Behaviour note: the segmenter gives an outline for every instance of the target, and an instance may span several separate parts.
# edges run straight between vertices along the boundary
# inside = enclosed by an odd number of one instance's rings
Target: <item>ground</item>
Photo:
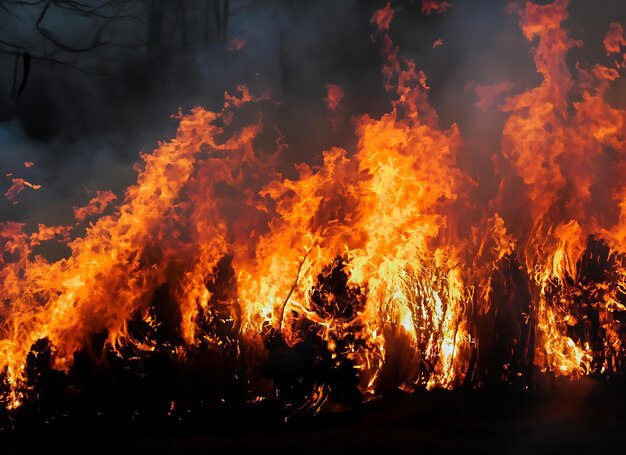
[[[585,378],[577,381],[546,380],[539,391],[529,392],[498,390],[420,391],[414,394],[376,400],[356,409],[320,413],[315,416],[297,414],[284,421],[265,408],[242,410],[240,416],[232,413],[212,417],[163,422],[151,426],[146,418],[139,424],[133,418],[121,418],[117,425],[91,423],[87,425],[51,423],[31,429],[24,427],[14,432],[4,431],[4,453],[41,453],[59,448],[65,453],[283,453],[287,452],[327,454],[338,453],[453,452],[540,453],[622,453],[626,447],[626,389],[621,381],[609,382]]]

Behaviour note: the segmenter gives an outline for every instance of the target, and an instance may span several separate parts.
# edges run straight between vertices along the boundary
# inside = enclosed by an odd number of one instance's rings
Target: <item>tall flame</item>
[[[155,341],[133,338],[128,322],[139,316],[148,326],[158,324],[149,308],[158,290],[165,289],[180,315],[179,328],[182,349],[172,349],[175,356],[203,343],[219,350],[223,339],[203,321],[218,318],[231,320],[239,343],[262,357],[267,339],[278,334],[290,347],[313,335],[323,341],[332,359],[349,362],[357,371],[360,392],[367,398],[385,387],[454,387],[483,375],[493,332],[488,322],[498,311],[505,312],[515,292],[515,279],[499,285],[504,269],[523,265],[529,301],[523,317],[530,342],[518,335],[513,343],[531,350],[524,355],[542,371],[568,376],[620,370],[624,356],[624,327],[617,314],[623,314],[626,283],[626,184],[622,179],[626,149],[626,111],[610,105],[604,98],[624,62],[570,72],[565,60],[569,49],[582,43],[571,39],[561,25],[567,16],[567,0],[544,6],[530,4],[516,10],[524,36],[535,43],[534,56],[541,83],[529,91],[508,97],[501,109],[507,115],[500,150],[494,158],[501,182],[499,194],[488,204],[473,195],[475,184],[455,160],[464,147],[458,126],[441,127],[436,111],[429,105],[426,75],[398,53],[388,33],[394,12],[389,5],[374,14],[375,38],[382,42],[384,86],[395,93],[390,112],[376,119],[366,115],[356,119],[356,147],[351,152],[337,147],[324,152],[320,166],[297,165],[298,177],[286,180],[276,171],[282,144],[271,155],[259,152],[254,144],[262,125],[238,126],[237,111],[260,101],[239,85],[237,95],[226,94],[224,108],[215,113],[198,107],[183,115],[175,138],[142,157],[137,179],[113,214],[101,215],[115,195],[101,191],[86,207],[76,209],[77,226],[42,226],[29,236],[21,224],[8,222],[0,225],[2,321],[0,340],[0,368],[5,374],[7,407],[19,406],[27,390],[26,363],[34,343],[44,338],[52,345],[55,369],[70,369],[76,352],[88,346],[94,333],[106,333],[106,345],[114,351],[129,344],[140,350],[155,350]],[[36,254],[40,243],[52,240],[67,241],[72,254],[55,262]],[[604,43],[609,54],[620,54],[624,45],[621,24],[612,24]],[[219,274],[227,268],[234,274],[227,290],[218,290]],[[310,402],[323,402],[324,384],[317,385]],[[491,97],[513,90],[514,84],[506,80]],[[450,4],[425,2],[431,10],[442,11]],[[86,227],[80,223],[96,214],[101,216]]]

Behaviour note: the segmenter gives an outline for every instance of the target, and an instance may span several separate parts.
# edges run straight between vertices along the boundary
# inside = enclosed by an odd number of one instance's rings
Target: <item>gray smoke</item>
[[[0,42],[6,41],[58,62],[34,60],[24,93],[18,99],[10,98],[15,59],[9,51],[17,49],[0,44],[0,104],[0,193],[4,193],[11,183],[5,172],[43,186],[39,191],[27,189],[19,195],[17,206],[0,196],[0,220],[53,224],[71,222],[73,206],[84,205],[98,190],[111,189],[120,197],[136,176],[131,164],[138,160],[140,150],[148,151],[174,134],[177,122],[169,116],[197,105],[216,110],[223,101],[223,91],[233,92],[236,84],[247,83],[256,95],[268,91],[276,103],[267,103],[263,120],[267,134],[275,137],[274,126],[284,134],[289,147],[283,159],[286,173],[296,161],[317,162],[323,150],[334,145],[350,148],[354,140],[350,126],[351,116],[366,113],[376,116],[388,110],[389,95],[383,91],[378,46],[371,41],[370,15],[387,2],[372,0],[320,0],[316,2],[288,0],[231,0],[227,36],[220,38],[213,8],[214,1],[185,1],[185,34],[182,30],[180,2],[164,2],[164,16],[157,50],[147,48],[151,1],[112,3],[124,5],[129,17],[116,20],[105,28],[100,39],[108,44],[84,53],[63,52],[49,43],[44,47],[35,26],[37,9],[4,3],[0,11]],[[490,181],[491,156],[497,151],[503,116],[495,106],[482,111],[475,107],[474,84],[494,84],[508,80],[513,82],[512,94],[521,92],[540,80],[534,69],[530,45],[520,33],[517,16],[506,12],[506,0],[450,0],[453,5],[445,14],[421,15],[419,1],[394,1],[398,11],[390,30],[396,44],[428,74],[431,98],[445,128],[456,121],[466,142],[458,163],[483,185],[488,198],[495,182]],[[570,53],[572,69],[577,61],[592,65],[603,58],[601,40],[611,21],[626,22],[626,3],[622,0],[572,0],[566,28],[586,45]],[[58,40],[79,47],[89,46],[101,19],[82,17],[52,6],[43,24]],[[339,84],[344,90],[342,129],[332,130],[323,99],[327,83]],[[615,102],[626,106],[624,82],[614,88]],[[241,37],[247,42],[241,51],[228,51],[230,40]],[[111,15],[114,10],[105,8],[98,13]],[[440,47],[432,48],[436,39],[444,41]],[[82,2],[98,6],[103,1]],[[25,160],[36,164],[24,168]]]

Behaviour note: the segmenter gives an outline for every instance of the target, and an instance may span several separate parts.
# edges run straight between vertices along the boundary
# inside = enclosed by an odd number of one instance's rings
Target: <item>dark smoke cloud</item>
[[[173,136],[177,123],[169,116],[198,104],[214,110],[222,103],[224,90],[233,91],[236,84],[247,83],[257,95],[268,90],[276,104],[266,104],[263,122],[270,137],[278,127],[290,145],[284,157],[286,172],[294,162],[319,160],[322,150],[333,145],[350,147],[354,139],[350,131],[350,116],[366,113],[376,116],[388,109],[389,96],[382,88],[379,48],[371,41],[370,14],[386,2],[370,0],[314,1],[275,0],[253,1],[232,1],[228,37],[223,41],[216,35],[216,23],[211,17],[208,41],[204,31],[205,1],[188,2],[189,45],[183,51],[173,3],[168,2],[160,52],[151,54],[146,48],[147,26],[134,18],[114,22],[102,38],[114,43],[82,54],[58,53],[55,58],[74,63],[80,69],[109,75],[89,74],[58,64],[35,62],[24,94],[17,100],[9,98],[14,58],[0,53],[0,170],[42,185],[39,191],[27,189],[19,195],[17,206],[6,200],[0,201],[0,219],[53,224],[71,221],[72,207],[85,204],[99,189],[112,189],[120,196],[136,175],[132,168],[140,150],[150,151],[158,141]],[[517,16],[508,13],[506,0],[452,0],[453,7],[443,14],[421,15],[419,1],[393,1],[398,11],[390,31],[397,45],[428,74],[431,99],[445,128],[455,121],[460,126],[466,145],[458,162],[485,186],[486,199],[493,190],[490,158],[497,150],[503,115],[494,107],[482,111],[476,108],[472,84],[494,84],[510,79],[516,94],[539,82],[532,60],[531,46],[520,33]],[[570,6],[571,17],[565,25],[574,37],[587,43],[570,54],[572,69],[577,60],[588,66],[603,58],[601,39],[611,21],[626,22],[626,4],[623,0],[573,1]],[[11,8],[16,17],[0,10],[0,38],[42,52],[32,20],[22,8]],[[94,21],[51,10],[45,25],[67,43],[85,44],[84,37],[94,35]],[[324,101],[326,83],[339,84],[344,90],[342,128],[332,130]],[[132,2],[131,15],[147,19],[147,2]],[[228,51],[228,40],[238,37],[245,39],[247,44],[238,52]],[[624,84],[614,90],[616,102],[625,103]],[[0,192],[4,194],[11,180],[3,177]],[[34,167],[24,168],[23,161],[35,161]],[[432,48],[436,39],[444,41],[440,47]]]

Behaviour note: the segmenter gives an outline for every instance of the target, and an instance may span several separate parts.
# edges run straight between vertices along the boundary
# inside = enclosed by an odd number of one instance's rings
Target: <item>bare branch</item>
[[[25,47],[13,43],[7,42],[3,40],[0,40],[0,44],[18,49],[25,49]]]
[[[46,62],[52,64],[56,64],[67,67],[85,74],[104,76],[109,76],[109,74],[105,73],[88,70],[80,67],[77,63],[73,62],[69,62],[60,60],[44,55],[34,55],[30,54],[31,60],[35,62]],[[19,55],[20,53],[16,51],[5,50],[0,48],[0,54],[9,55]]]
[[[30,56],[33,60],[41,62],[47,62],[52,64],[56,64],[68,67],[79,72],[86,74],[104,76],[109,76],[109,74],[100,72],[93,71],[82,68],[73,62],[68,62],[52,58],[40,56]]]
[[[42,36],[56,46],[68,52],[82,53],[91,51],[108,43],[105,43],[100,41],[101,34],[104,28],[110,21],[105,22],[98,30],[94,36],[90,45],[83,48],[77,48],[69,46],[56,39],[52,33],[41,25],[42,22],[53,0],[48,0],[43,9],[35,24],[36,28]]]
[[[219,4],[220,0],[213,0],[214,2],[214,9],[215,19],[217,27],[217,33],[220,38],[222,35],[222,24],[220,10],[220,6]]]
[[[61,1],[55,0],[55,5],[62,9],[79,12],[82,15],[90,15],[102,9],[107,7],[113,3],[111,0],[107,1],[100,5],[95,7],[77,2],[73,1]]]
[[[223,38],[227,37],[228,33],[228,26],[230,11],[229,4],[229,0],[224,0],[224,10],[222,15],[223,25]]]
[[[0,3],[0,8],[3,10],[8,14],[16,18],[21,21],[21,18],[17,15],[8,9],[4,4]]]
[[[8,3],[12,5],[29,6],[37,6],[44,2],[44,0],[40,0],[31,2],[25,1],[12,1],[10,0]]]

